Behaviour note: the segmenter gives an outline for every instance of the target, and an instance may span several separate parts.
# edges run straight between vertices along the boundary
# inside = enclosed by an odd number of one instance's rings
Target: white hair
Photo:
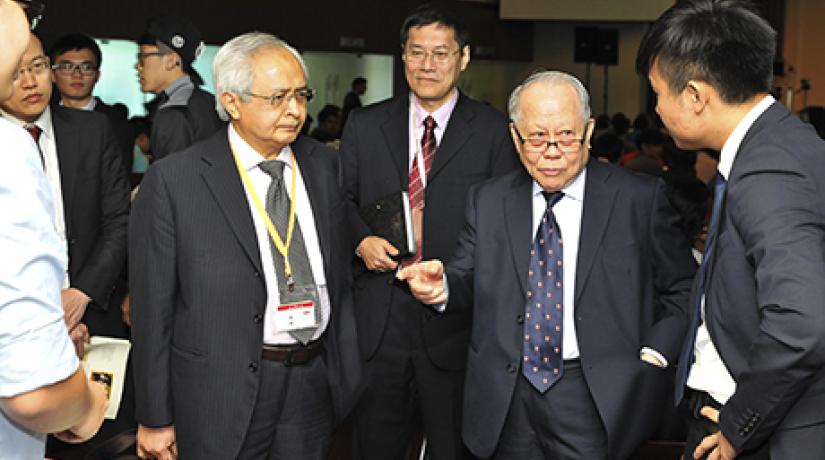
[[[231,39],[220,48],[214,59],[212,68],[216,94],[216,109],[220,118],[225,121],[229,121],[229,116],[221,101],[220,95],[227,91],[233,93],[246,102],[249,98],[247,94],[251,90],[254,78],[252,56],[262,49],[285,49],[296,58],[302,68],[305,79],[309,79],[306,65],[299,52],[282,40],[271,34],[260,32],[249,32]]]
[[[520,85],[515,88],[511,94],[508,103],[508,110],[510,119],[517,124],[520,114],[520,108],[519,103],[520,95],[525,89],[533,84],[538,82],[559,84],[562,83],[570,85],[574,90],[578,96],[581,118],[585,123],[591,118],[591,109],[589,103],[589,95],[583,84],[575,77],[562,71],[539,71],[531,75]]]

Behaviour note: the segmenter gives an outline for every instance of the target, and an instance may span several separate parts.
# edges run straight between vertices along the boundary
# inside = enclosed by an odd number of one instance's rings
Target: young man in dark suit
[[[134,353],[138,408],[138,454],[141,458],[238,459],[276,458],[322,460],[328,456],[334,425],[348,414],[358,396],[361,374],[347,266],[352,250],[341,231],[347,218],[340,188],[337,152],[308,137],[299,136],[313,92],[307,85],[306,68],[298,51],[270,34],[248,33],[229,40],[217,53],[213,66],[221,118],[230,122],[228,128],[150,167],[135,201],[130,227],[130,275]]]
[[[507,133],[505,117],[499,112],[462,94],[455,85],[471,59],[468,31],[448,14],[424,6],[413,11],[401,28],[402,61],[410,92],[350,113],[341,142],[345,189],[350,205],[351,232],[358,249],[354,263],[356,312],[361,350],[367,363],[369,387],[355,414],[355,445],[357,457],[367,459],[403,459],[416,434],[423,430],[432,460],[463,458],[465,450],[460,440],[461,400],[471,317],[465,312],[436,315],[414,299],[404,285],[393,280],[399,250],[378,235],[359,217],[359,209],[391,194],[410,191],[418,253],[400,262],[436,257],[448,259],[454,250],[456,238],[463,225],[461,214],[469,186],[517,167],[517,158]]]
[[[66,324],[81,356],[84,342],[92,335],[127,338],[128,330],[122,319],[120,303],[110,301],[116,282],[126,263],[129,191],[118,148],[108,120],[100,114],[50,106],[52,83],[49,61],[38,38],[33,35],[21,62],[21,69],[14,83],[14,95],[0,105],[4,118],[27,129],[38,145],[44,170],[49,182],[54,200],[53,212],[55,227],[69,257],[61,292]],[[123,401],[118,421],[105,423],[100,433],[91,443],[76,447],[50,445],[50,451],[56,453],[58,449],[85,450],[116,433],[134,427],[131,402]]]
[[[625,460],[655,431],[666,403],[672,371],[687,323],[686,308],[695,267],[688,242],[678,226],[678,218],[667,199],[662,180],[634,174],[619,167],[588,158],[593,127],[588,94],[578,79],[562,72],[542,72],[529,77],[510,97],[511,134],[524,168],[475,188],[468,199],[465,228],[459,239],[456,253],[446,270],[447,284],[442,281],[445,270],[441,260],[427,261],[400,271],[419,300],[446,314],[461,311],[472,312],[473,320],[465,385],[463,439],[472,452],[482,458],[533,460],[552,458],[588,460]]]
[[[648,77],[657,96],[657,110],[677,145],[684,150],[712,149],[721,152],[715,184],[715,201],[702,265],[696,280],[691,307],[692,326],[683,345],[676,387],[678,401],[683,394],[692,414],[685,458],[708,455],[710,459],[758,458],[806,460],[825,457],[825,266],[825,144],[814,131],[770,97],[776,35],[768,23],[741,1],[692,0],[678,3],[657,20],[643,40],[636,62],[639,73]]]

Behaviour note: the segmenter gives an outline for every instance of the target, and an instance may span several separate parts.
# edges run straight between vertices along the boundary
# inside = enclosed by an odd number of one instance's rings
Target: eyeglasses
[[[70,61],[63,61],[52,66],[52,69],[62,74],[68,75],[72,75],[75,71],[79,71],[83,76],[91,76],[99,69],[94,63],[86,61],[78,63]]]
[[[562,134],[554,141],[549,141],[546,135],[533,136],[526,139],[522,136],[515,124],[511,124],[519,140],[522,144],[527,154],[535,155],[544,154],[551,146],[555,146],[561,153],[568,154],[578,153],[585,138],[577,138],[570,134]]]
[[[43,2],[36,0],[16,0],[17,2],[23,9],[31,26],[31,30],[34,30],[42,18],[45,10],[45,5]]]
[[[156,51],[154,52],[138,52],[137,55],[138,62],[142,64],[145,60],[147,58],[155,56],[161,56],[168,53],[164,52]]]
[[[312,100],[316,91],[309,88],[299,88],[292,91],[280,91],[268,96],[256,94],[251,92],[246,92],[243,94],[268,101],[273,108],[277,108],[283,105],[293,98],[300,104],[305,104]]]
[[[37,77],[40,76],[50,69],[49,63],[49,59],[44,56],[33,58],[33,60],[26,66],[21,66],[16,72],[14,76],[15,80],[16,81],[22,77],[27,72],[33,76]]]
[[[412,48],[404,52],[404,54],[406,61],[412,64],[418,64],[424,62],[427,56],[431,56],[434,62],[441,65],[448,63],[452,56],[460,52],[460,50],[450,51],[441,49],[429,51],[419,48]]]

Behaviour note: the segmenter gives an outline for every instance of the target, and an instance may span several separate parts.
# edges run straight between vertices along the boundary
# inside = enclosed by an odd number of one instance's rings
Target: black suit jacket
[[[111,124],[121,155],[121,162],[128,178],[132,171],[136,135],[136,131],[130,124],[125,116],[112,106],[106,104],[98,97],[93,111],[101,113],[107,116]]]
[[[258,391],[274,391],[259,387],[258,369],[263,347],[263,318],[267,294],[253,218],[229,145],[227,129],[223,129],[206,140],[154,164],[143,179],[130,222],[130,272],[135,374],[139,423],[153,427],[175,425],[180,454],[185,458],[200,459],[236,458],[246,433]],[[343,234],[336,230],[343,227],[346,217],[338,182],[338,161],[336,152],[309,138],[299,137],[292,146],[312,204],[332,306],[331,319],[323,338],[335,413],[340,419],[353,407],[361,382],[361,361],[358,353],[347,268],[351,253],[342,250]]]
[[[127,332],[118,307],[109,308],[109,300],[118,278],[126,264],[128,215],[130,203],[128,182],[121,163],[120,152],[107,118],[100,114],[52,106],[51,111],[61,181],[68,248],[70,285],[86,293],[92,300],[83,318],[92,335],[111,335],[124,338]]]
[[[519,163],[507,126],[507,120],[500,112],[460,94],[439,146],[428,177],[423,228],[423,258],[449,260],[454,252],[456,239],[463,225],[462,211],[469,186],[514,169]],[[409,179],[409,95],[405,95],[353,111],[349,116],[341,143],[340,151],[344,167],[344,186],[350,205],[350,223],[354,245],[372,233],[358,214],[358,209],[392,193],[407,190]],[[360,259],[356,259],[354,267],[356,312],[362,351],[368,359],[377,348],[388,318],[394,273],[376,273],[368,271]],[[438,366],[449,369],[464,369],[471,317],[465,312],[450,313],[436,316],[429,308],[422,307],[422,329],[430,359]]]
[[[610,459],[624,459],[655,430],[668,395],[672,373],[640,361],[640,349],[650,347],[662,353],[673,367],[688,324],[686,310],[691,284],[696,268],[688,242],[678,227],[678,218],[665,196],[663,182],[593,160],[587,167],[575,287],[575,325],[584,375],[607,432]],[[517,380],[521,378],[522,337],[532,234],[532,178],[522,169],[474,189],[467,203],[466,226],[458,242],[457,254],[448,266],[449,299],[446,310],[469,309],[474,313],[465,387],[463,437],[471,452],[487,458],[496,448]]]
[[[825,422],[825,265],[825,145],[810,126],[805,124],[776,102],[752,126],[741,144],[730,174],[714,259],[710,263],[706,294],[706,321],[712,341],[737,384],[736,391],[721,411],[720,425],[723,433],[738,448],[754,448],[766,441],[777,431]]]

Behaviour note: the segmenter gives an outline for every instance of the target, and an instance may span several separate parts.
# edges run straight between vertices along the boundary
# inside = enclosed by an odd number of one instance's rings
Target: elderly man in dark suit
[[[529,77],[510,97],[511,133],[524,168],[474,188],[468,199],[465,227],[443,283],[444,266],[440,260],[426,261],[398,272],[421,301],[445,312],[472,311],[473,319],[465,388],[463,438],[474,455],[499,459],[626,459],[654,431],[665,403],[673,368],[687,323],[686,308],[695,267],[688,242],[678,228],[678,218],[665,196],[663,181],[636,175],[613,165],[589,160],[589,145],[593,127],[586,90],[576,78],[560,72],[542,72]]]
[[[49,106],[52,88],[51,71],[40,40],[33,35],[14,83],[14,94],[0,105],[3,117],[25,128],[35,139],[54,199],[53,215],[55,227],[68,254],[68,264],[63,282],[62,298],[66,324],[81,356],[84,343],[90,335],[128,338],[128,330],[123,322],[119,302],[109,302],[117,280],[126,263],[129,190],[118,147],[109,123],[103,115]],[[59,445],[50,440],[49,452],[57,452],[62,449],[83,451],[118,432],[134,427],[131,403],[127,402],[121,406],[118,421],[106,423],[97,438],[90,444],[79,446]]]
[[[465,450],[460,440],[461,398],[471,317],[467,311],[436,315],[415,300],[402,283],[394,282],[393,273],[397,266],[398,248],[373,232],[357,211],[393,193],[409,190],[419,252],[401,263],[408,263],[421,257],[449,259],[463,223],[461,213],[469,186],[517,167],[517,158],[507,134],[505,117],[497,111],[460,93],[455,84],[471,59],[467,29],[446,13],[424,6],[413,11],[401,28],[402,56],[409,93],[351,112],[339,148],[344,166],[345,189],[351,205],[350,216],[352,234],[359,249],[355,263],[355,300],[361,350],[367,362],[369,387],[355,414],[355,442],[358,458],[383,460],[405,458],[405,452],[422,427],[428,442],[428,451],[434,460],[462,458]]]
[[[689,335],[684,343],[677,384],[677,401],[684,392],[692,414],[685,458],[708,454],[710,459],[759,458],[804,460],[825,458],[825,281],[825,145],[810,126],[804,124],[769,95],[776,38],[772,28],[743,2],[696,0],[678,3],[659,18],[643,40],[636,63],[641,74],[648,76],[657,97],[657,110],[678,146],[686,150],[709,149],[721,151],[715,187],[715,200],[703,261],[694,288]]]
[[[336,152],[307,137],[298,137],[312,93],[300,53],[270,34],[248,33],[230,40],[218,51],[213,65],[221,118],[230,121],[228,128],[178,154],[163,159],[150,168],[136,200],[130,227],[130,271],[135,371],[138,407],[138,453],[141,458],[238,459],[280,458],[325,460],[335,422],[344,417],[355,402],[361,373],[347,270],[352,251],[339,229],[345,226],[346,213],[338,183],[338,158]]]

